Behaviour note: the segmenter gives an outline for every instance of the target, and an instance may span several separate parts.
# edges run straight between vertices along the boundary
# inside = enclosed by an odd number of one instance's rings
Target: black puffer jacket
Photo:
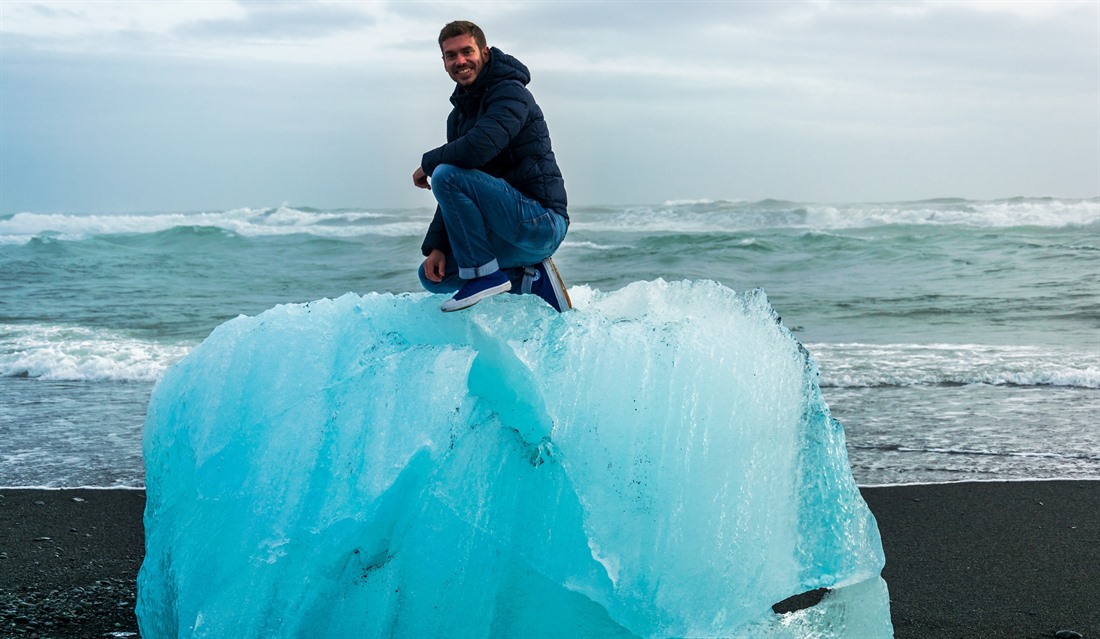
[[[450,99],[454,107],[447,120],[447,144],[426,152],[422,158],[421,167],[430,176],[439,164],[449,164],[460,168],[477,169],[506,181],[520,192],[568,219],[564,181],[552,150],[550,136],[541,110],[526,86],[530,80],[529,70],[517,59],[493,47],[487,64],[469,90],[457,85]],[[438,207],[422,246],[423,255],[428,255],[432,249],[451,250]]]

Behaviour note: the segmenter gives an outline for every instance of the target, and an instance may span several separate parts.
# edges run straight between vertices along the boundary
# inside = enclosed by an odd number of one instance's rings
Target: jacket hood
[[[517,80],[526,86],[531,80],[529,69],[524,64],[514,57],[501,51],[494,46],[490,50],[490,62],[488,66],[488,78],[486,78],[488,84],[504,80]]]

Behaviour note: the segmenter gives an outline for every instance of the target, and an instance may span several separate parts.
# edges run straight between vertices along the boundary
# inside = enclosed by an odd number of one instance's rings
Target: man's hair
[[[486,48],[487,44],[484,32],[474,23],[467,21],[453,21],[444,26],[439,35],[438,42],[441,48],[444,41],[457,36],[467,35],[472,37],[478,45],[479,50]]]

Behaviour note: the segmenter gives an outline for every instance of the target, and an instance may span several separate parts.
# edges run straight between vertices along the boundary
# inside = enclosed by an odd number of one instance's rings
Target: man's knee
[[[431,182],[434,187],[450,188],[453,184],[454,179],[467,170],[465,170],[448,164],[440,164],[434,170],[431,177]]]

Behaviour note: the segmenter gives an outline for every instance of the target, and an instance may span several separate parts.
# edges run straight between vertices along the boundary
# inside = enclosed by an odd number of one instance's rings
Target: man
[[[567,200],[563,177],[557,165],[543,113],[526,87],[531,77],[525,65],[494,47],[488,48],[483,30],[469,21],[456,21],[445,26],[438,37],[445,70],[457,84],[450,99],[453,107],[447,121],[447,143],[423,154],[421,164],[413,174],[414,186],[431,190],[439,204],[421,247],[425,258],[418,272],[425,289],[437,293],[456,293],[440,307],[444,312],[465,309],[486,298],[504,292],[535,292],[560,312],[571,307],[551,257],[563,240],[568,226]]]

